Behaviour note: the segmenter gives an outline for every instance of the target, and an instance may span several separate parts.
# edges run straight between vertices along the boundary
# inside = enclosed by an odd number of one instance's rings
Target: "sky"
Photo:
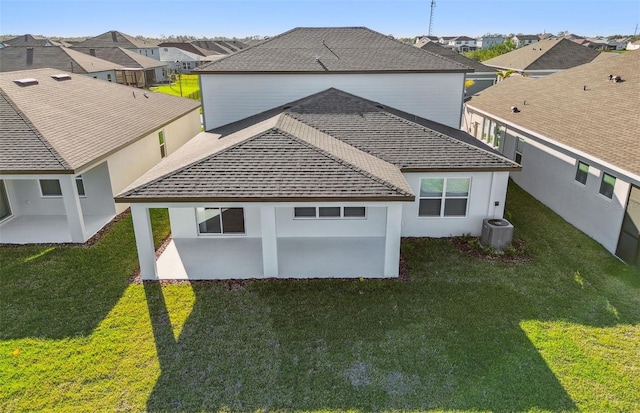
[[[234,0],[131,0],[127,1],[79,0],[58,1],[54,0],[0,0],[0,34],[31,34],[66,37],[94,36],[114,29],[130,35],[160,38],[171,35],[185,35],[215,37],[273,36],[296,27],[365,26],[382,33],[399,37],[413,37],[427,34],[429,30],[431,0]],[[640,0],[436,0],[432,34],[439,36],[464,35],[474,37],[489,33],[520,33],[527,34],[568,32],[584,36],[633,34],[640,21]]]

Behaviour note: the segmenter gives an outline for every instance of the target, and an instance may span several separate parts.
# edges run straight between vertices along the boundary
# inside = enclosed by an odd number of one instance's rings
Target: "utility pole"
[[[436,3],[436,1],[434,0],[431,1],[430,19],[429,24],[429,28],[428,35],[430,36],[432,35],[433,23],[434,14]]]

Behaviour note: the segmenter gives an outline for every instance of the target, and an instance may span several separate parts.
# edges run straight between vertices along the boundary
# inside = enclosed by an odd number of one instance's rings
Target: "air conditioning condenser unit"
[[[504,219],[484,219],[481,234],[480,241],[482,245],[490,247],[497,251],[502,251],[510,245],[513,237],[514,226],[508,221]]]

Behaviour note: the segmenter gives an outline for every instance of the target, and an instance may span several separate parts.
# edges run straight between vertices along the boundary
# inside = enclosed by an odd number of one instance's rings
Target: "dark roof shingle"
[[[257,45],[242,50],[220,60],[201,67],[198,71],[205,73],[297,72],[325,73],[330,72],[469,72],[468,68],[457,63],[390,38],[382,34],[363,27],[339,27],[335,28],[297,28],[274,37]]]

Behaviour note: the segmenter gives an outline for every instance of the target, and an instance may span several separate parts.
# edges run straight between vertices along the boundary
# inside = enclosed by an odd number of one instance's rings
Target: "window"
[[[62,196],[62,192],[59,180],[55,179],[44,179],[39,181],[41,190],[42,197],[58,197]]]
[[[603,175],[601,183],[599,193],[611,199],[613,196],[616,179],[614,176],[608,174],[603,172]]]
[[[518,138],[516,145],[515,160],[518,164],[522,164],[522,156],[525,143],[524,139],[520,138]]]
[[[245,234],[244,213],[243,208],[196,208],[196,214],[198,226],[198,230],[200,234]]]
[[[579,182],[584,185],[586,184],[588,175],[589,165],[583,162],[579,161],[578,160],[578,165],[576,173],[575,180]]]
[[[419,207],[419,217],[465,216],[466,216],[470,185],[470,178],[426,178],[421,180]]]
[[[188,69],[188,63],[186,62],[182,62],[183,69]]]
[[[164,134],[164,130],[158,132],[159,144],[160,148],[161,158],[162,158],[166,157],[166,148]]]
[[[11,216],[12,214],[7,192],[5,186],[4,181],[0,179],[0,221],[1,221]]]
[[[346,218],[366,218],[366,207],[345,207],[334,206],[330,207],[294,207],[294,218],[305,219],[313,219],[317,218],[328,219],[335,218],[333,219]]]
[[[111,74],[107,74],[107,80],[110,82],[112,82],[112,76]]]
[[[78,175],[75,179],[77,190],[79,196],[86,196],[85,191],[83,179],[82,175]]]

